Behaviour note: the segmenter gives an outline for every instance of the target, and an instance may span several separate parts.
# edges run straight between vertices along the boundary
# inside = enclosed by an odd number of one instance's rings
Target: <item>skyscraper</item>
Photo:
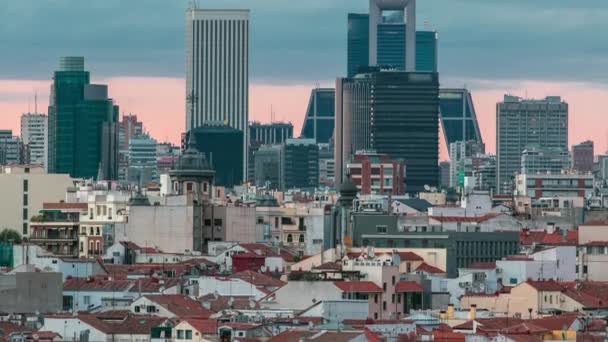
[[[29,159],[26,163],[33,164],[38,164],[44,166],[46,165],[48,140],[47,117],[45,114],[29,113],[24,113],[21,117],[21,140],[28,150]]]
[[[143,185],[153,182],[158,182],[157,161],[157,141],[146,135],[129,138],[128,158],[127,181],[131,183]]]
[[[143,123],[139,121],[136,115],[129,114],[127,115],[122,114],[122,118],[118,125],[118,179],[121,181],[127,181],[127,172],[129,165],[128,161],[129,149],[129,144],[131,139],[141,136],[143,133]]]
[[[336,83],[336,97],[335,146],[336,184],[342,184],[345,174],[345,164],[356,150],[374,150],[379,153],[387,154],[394,159],[404,159],[406,167],[406,192],[410,193],[422,190],[425,185],[436,186],[438,182],[438,107],[438,73],[414,73],[382,70],[378,68],[370,68],[369,72],[353,78],[338,79]]]
[[[26,158],[24,158],[24,147],[21,140],[16,136],[14,136],[12,130],[0,130],[0,165],[22,164]]]
[[[281,190],[286,190],[294,188],[317,188],[319,179],[319,150],[317,145],[313,139],[288,139],[281,145],[279,176],[280,182],[279,186]]]
[[[568,149],[568,104],[558,96],[550,96],[543,99],[524,99],[515,96],[505,95],[503,102],[497,103],[496,123],[497,149],[497,192],[502,193],[511,193],[513,186],[513,178],[516,173],[520,172],[522,152],[527,148],[534,146],[541,149],[545,148]]]
[[[240,177],[246,175],[247,155],[248,96],[249,34],[249,10],[223,10],[201,9],[192,8],[187,10],[186,17],[186,86],[187,94],[186,131],[207,124],[226,124],[243,132],[243,170]]]
[[[253,122],[249,124],[249,130],[248,135],[249,139],[248,152],[248,164],[247,179],[252,180],[256,179],[255,171],[257,167],[256,165],[255,156],[259,148],[264,145],[281,144],[287,139],[293,138],[293,125],[290,123],[275,122],[268,124],[264,124],[257,122]]]
[[[328,143],[333,134],[334,128],[335,96],[335,89],[331,88],[316,88],[312,90],[304,120],[301,133],[302,138],[314,139],[318,143]]]
[[[574,170],[581,172],[593,172],[594,160],[594,145],[593,141],[586,141],[579,144],[572,146],[572,164]]]
[[[523,151],[521,155],[521,174],[530,174],[545,173],[560,174],[562,170],[567,170],[571,168],[570,155],[567,149],[551,148],[538,148],[534,146],[530,146]]]
[[[440,89],[439,95],[440,111],[440,117],[446,144],[449,147],[452,143],[460,141],[474,141],[479,143],[483,143],[471,94],[467,89]]]
[[[454,142],[449,145],[450,165],[450,171],[449,186],[454,189],[461,189],[463,186],[464,176],[472,176],[473,168],[472,162],[472,157],[480,156],[485,154],[485,145],[479,143],[473,140],[474,141],[458,141]]]
[[[408,6],[407,1],[400,0],[393,3],[397,5],[384,7],[386,2],[373,0],[370,4],[370,12],[378,19],[370,21],[370,14],[348,14],[347,53],[347,76],[352,77],[357,74],[359,69],[369,66],[390,66],[402,71],[406,69],[407,39],[408,26],[404,22],[404,8]],[[437,44],[438,37],[435,31],[424,30],[415,32],[414,54],[416,71],[436,72],[438,63]],[[413,26],[415,28],[415,15],[414,18],[406,18],[414,21]],[[370,62],[373,54],[377,59]],[[380,9],[374,2],[381,4]],[[412,15],[416,14],[413,8]]]
[[[77,178],[94,178],[100,176],[106,179],[117,179],[117,148],[118,136],[117,132],[118,108],[108,96],[108,90],[106,85],[90,84],[90,73],[84,69],[84,57],[61,57],[59,70],[54,72],[48,111],[48,167],[49,173],[65,173]]]

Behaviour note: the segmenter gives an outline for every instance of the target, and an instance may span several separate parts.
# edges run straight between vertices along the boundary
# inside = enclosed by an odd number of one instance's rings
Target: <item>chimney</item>
[[[441,321],[443,322],[446,321],[447,317],[446,312],[447,311],[441,310],[439,314],[440,320]]]
[[[476,304],[471,304],[470,309],[469,316],[469,320],[475,320],[476,318]]]
[[[454,318],[454,304],[448,304],[447,313],[447,319],[449,320],[453,320]]]

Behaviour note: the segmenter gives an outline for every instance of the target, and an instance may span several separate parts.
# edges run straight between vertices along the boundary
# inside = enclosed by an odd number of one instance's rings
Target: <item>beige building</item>
[[[577,271],[579,279],[594,281],[608,281],[608,272],[604,271],[608,268],[608,221],[592,221],[579,226],[578,231],[578,244]]]
[[[0,230],[7,229],[13,229],[28,237],[29,233],[29,221],[31,217],[37,215],[42,208],[44,202],[58,202],[65,199],[66,190],[70,187],[74,187],[74,180],[68,174],[47,174],[41,166],[17,165],[0,167],[0,187],[2,195],[0,198]]]

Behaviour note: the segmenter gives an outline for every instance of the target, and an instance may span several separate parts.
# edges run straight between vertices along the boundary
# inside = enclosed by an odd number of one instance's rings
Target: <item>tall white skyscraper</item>
[[[244,137],[244,148],[246,152],[248,139],[248,107],[249,23],[249,10],[228,10],[198,9],[187,9],[186,18],[186,62],[187,82],[186,115],[186,131],[207,124],[225,124],[243,131]],[[246,171],[246,159],[243,164]],[[247,156],[247,152],[242,155]]]
[[[46,167],[47,162],[48,140],[47,115],[43,114],[29,113],[24,113],[21,117],[21,139],[23,144],[26,145],[29,150],[29,164],[39,164]]]

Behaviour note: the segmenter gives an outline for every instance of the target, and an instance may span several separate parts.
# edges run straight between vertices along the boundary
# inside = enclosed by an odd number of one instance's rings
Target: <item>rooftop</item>
[[[374,283],[370,281],[343,281],[339,282],[334,282],[334,285],[344,292],[351,293],[381,293],[384,291],[379,286]]]

